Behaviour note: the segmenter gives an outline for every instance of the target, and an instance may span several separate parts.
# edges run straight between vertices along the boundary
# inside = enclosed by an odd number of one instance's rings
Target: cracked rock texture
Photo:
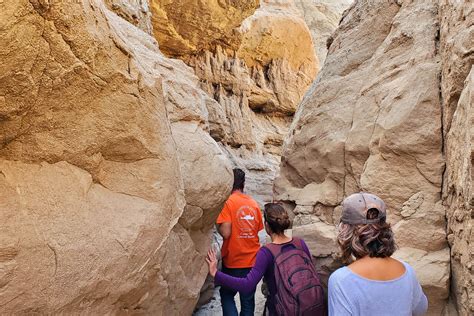
[[[60,2],[15,0],[0,3],[0,307],[1,314],[54,314],[61,313],[186,315],[192,312],[207,273],[203,257],[209,243],[212,224],[230,190],[232,182],[230,163],[209,133],[208,104],[217,103],[200,89],[198,79],[182,61],[170,60],[162,55],[154,38],[133,24],[147,30],[147,14],[133,16],[138,4],[140,9],[144,3],[139,1],[121,2],[117,5],[97,0]],[[125,3],[130,11],[133,25],[114,13]]]
[[[310,32],[293,1],[251,1],[223,2],[207,1],[201,2],[183,1],[178,4],[170,2],[153,0],[149,2],[153,13],[154,33],[160,44],[160,48],[166,55],[180,58],[193,68],[200,81],[200,85],[215,102],[207,102],[211,135],[221,146],[233,163],[248,172],[247,190],[261,203],[272,200],[272,184],[279,165],[283,138],[287,131],[297,106],[309,86],[314,79],[319,68],[318,60],[315,54]]]
[[[474,132],[474,71],[473,67],[474,61],[474,3],[470,2],[440,1],[440,16],[441,88],[443,104],[443,129],[446,163],[443,186],[443,204],[446,210],[448,239],[451,249],[451,284],[452,296],[458,311],[462,315],[474,315],[474,200],[473,196]]]
[[[243,20],[253,14],[259,5],[259,0],[243,0],[231,1],[205,0],[199,1],[189,0],[185,0],[177,2],[170,0],[149,0],[152,13],[153,29],[154,33],[160,44],[161,51],[168,55],[182,58],[204,50],[214,49],[216,45],[220,44],[232,48],[238,47],[240,39],[235,33],[237,27],[239,27]]]
[[[300,13],[303,17],[311,32],[314,48],[321,65],[323,64],[327,54],[327,41],[331,39],[332,34],[339,24],[339,22],[343,13],[355,0],[295,0],[295,3]]]
[[[445,311],[450,289],[459,315],[473,314],[473,292],[472,167],[473,121],[472,108],[472,72],[469,76],[473,58],[473,3],[460,1],[416,1],[358,1],[345,12],[338,29],[332,37],[325,63],[315,82],[299,107],[284,145],[280,174],[275,183],[275,197],[285,201],[294,218],[293,233],[305,235],[320,267],[327,275],[341,264],[334,259],[337,251],[336,244],[329,241],[336,236],[334,226],[340,218],[340,204],[344,197],[358,191],[369,191],[381,196],[388,204],[390,221],[393,226],[399,248],[396,255],[414,266],[429,299],[429,315],[441,315]]]
[[[108,7],[118,15],[144,31],[150,34],[152,33],[151,13],[148,4],[148,0],[104,0]]]
[[[0,210],[0,307],[4,313],[88,313],[189,314],[193,308],[206,275],[203,254],[209,244],[210,228],[231,186],[231,165],[237,165],[249,171],[247,189],[261,202],[271,200],[272,182],[278,168],[283,140],[297,106],[319,69],[310,32],[293,1],[176,2],[136,0],[115,0],[61,1],[15,0],[0,3]],[[168,59],[161,53],[184,60]]]
[[[325,40],[336,27],[343,10],[351,1],[342,1],[305,3],[312,8],[304,15],[304,8],[292,0],[238,1],[184,1],[176,2],[150,0],[154,33],[160,45],[160,50],[169,56],[180,58],[194,69],[203,90],[216,102],[206,102],[209,115],[210,133],[233,163],[247,172],[246,190],[262,204],[272,200],[273,180],[278,172],[283,141],[298,105],[319,70],[319,61],[315,52],[319,46],[325,46]],[[310,21],[315,29],[308,29],[306,22]],[[201,297],[209,297],[206,292]],[[317,8],[318,12],[310,15]],[[311,35],[317,34],[317,39]]]

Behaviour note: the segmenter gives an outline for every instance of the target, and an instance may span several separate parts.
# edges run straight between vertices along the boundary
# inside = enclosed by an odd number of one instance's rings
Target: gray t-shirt
[[[348,315],[375,315],[379,316],[388,315],[392,316],[397,315],[422,315],[427,312],[428,303],[426,298],[411,266],[402,261],[407,271],[399,278],[387,281],[380,281],[367,279],[354,273],[348,267],[343,267],[335,271],[329,278],[329,315],[341,316]]]

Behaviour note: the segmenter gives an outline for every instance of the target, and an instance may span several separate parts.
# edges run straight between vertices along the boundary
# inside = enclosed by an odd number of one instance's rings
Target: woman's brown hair
[[[272,232],[278,235],[283,234],[285,230],[289,228],[291,223],[288,215],[286,211],[280,204],[276,203],[267,203],[264,207],[264,218],[266,222],[269,226]]]
[[[392,230],[390,225],[382,218],[379,222],[372,224],[365,224],[353,225],[344,223],[340,223],[339,226],[338,243],[341,249],[341,258],[344,263],[348,264],[352,262],[352,257],[358,259],[366,256],[383,258],[391,256],[395,251],[396,247]],[[375,209],[369,209],[367,212],[367,219],[372,219],[377,218],[379,210]]]

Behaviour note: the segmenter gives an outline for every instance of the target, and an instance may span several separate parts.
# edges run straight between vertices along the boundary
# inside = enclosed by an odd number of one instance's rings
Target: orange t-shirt
[[[224,265],[229,268],[248,268],[253,267],[257,253],[260,247],[258,232],[263,229],[263,222],[262,215],[257,202],[247,195],[239,191],[234,191],[226,202],[223,209],[217,219],[216,223],[221,224],[227,222],[231,222],[231,234],[229,238],[224,241],[222,248],[222,256]]]

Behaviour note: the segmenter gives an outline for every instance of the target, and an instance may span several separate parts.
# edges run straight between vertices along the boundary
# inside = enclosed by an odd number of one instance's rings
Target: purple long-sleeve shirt
[[[274,275],[274,259],[272,253],[265,247],[261,247],[257,254],[255,264],[245,278],[233,277],[226,274],[218,270],[215,276],[215,284],[218,285],[224,286],[233,290],[244,293],[248,293],[254,291],[259,281],[264,277],[265,281],[267,284],[270,295],[272,298],[276,293],[276,283]],[[304,251],[311,257],[308,247],[302,239],[301,244]],[[292,242],[291,241],[280,245],[284,247]]]

